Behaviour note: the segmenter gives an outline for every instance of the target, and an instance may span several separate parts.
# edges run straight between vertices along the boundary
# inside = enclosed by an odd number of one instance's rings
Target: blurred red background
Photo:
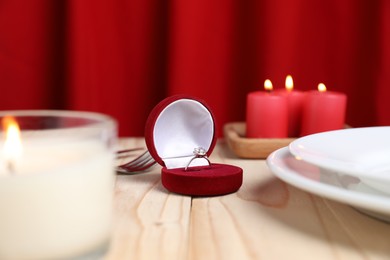
[[[286,75],[292,74],[296,89],[303,90],[315,89],[320,82],[324,82],[329,90],[345,92],[348,96],[347,123],[355,127],[390,124],[390,1],[341,0],[260,0],[256,1],[208,0],[167,1],[147,0],[140,1],[130,0],[68,0],[39,0],[33,1],[1,0],[0,8],[0,109],[63,109],[97,111],[111,115],[120,122],[120,136],[142,136],[146,119],[151,109],[164,97],[175,94],[189,94],[205,100],[213,110],[220,130],[227,121],[245,121],[245,105],[247,92],[261,89],[266,78],[272,79],[275,88],[283,88]]]

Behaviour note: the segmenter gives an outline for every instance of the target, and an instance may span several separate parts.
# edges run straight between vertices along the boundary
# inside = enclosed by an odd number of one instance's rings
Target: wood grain
[[[186,258],[188,249],[188,240],[189,234],[188,230],[190,217],[191,197],[182,196],[174,194],[168,192],[162,187],[160,179],[160,167],[154,167],[149,171],[141,174],[129,175],[121,175],[117,176],[115,191],[113,227],[113,231],[110,249],[105,259],[119,260],[120,259],[165,259],[169,260],[176,259],[178,260]],[[121,141],[121,148],[144,147],[142,140],[136,139],[126,139]],[[139,150],[138,154],[143,152]]]
[[[390,224],[366,216],[349,206],[315,196],[288,185],[276,178],[269,170],[264,160],[239,159],[229,150],[225,142],[219,141],[210,159],[214,162],[232,164],[242,167],[244,171],[244,184],[238,192],[224,196],[193,198],[169,193],[162,186],[160,180],[160,167],[155,167],[152,171],[142,174],[127,176],[118,176],[116,187],[113,232],[110,249],[105,258],[110,260],[125,259],[188,259],[192,260],[211,259],[311,259],[390,259]],[[143,143],[137,139],[132,139],[126,144],[133,146]]]

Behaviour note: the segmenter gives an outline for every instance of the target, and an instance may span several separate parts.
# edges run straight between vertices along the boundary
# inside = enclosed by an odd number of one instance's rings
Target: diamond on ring
[[[194,157],[191,158],[191,159],[185,168],[185,171],[187,171],[188,167],[189,167],[193,160],[198,159],[205,159],[210,167],[211,165],[211,164],[207,156],[207,150],[201,147],[195,147],[193,151]]]
[[[207,151],[203,148],[201,147],[197,147],[199,148],[194,148],[193,153],[196,157],[205,157],[207,155]]]

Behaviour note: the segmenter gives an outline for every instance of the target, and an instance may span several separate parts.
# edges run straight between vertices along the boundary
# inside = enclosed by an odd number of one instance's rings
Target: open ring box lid
[[[161,176],[163,186],[169,191],[181,194],[197,196],[208,196],[228,194],[237,191],[242,184],[243,172],[241,168],[230,165],[213,163],[209,164],[207,160],[203,158],[197,158],[191,161],[194,156],[193,152],[195,148],[205,148],[208,157],[210,155],[216,143],[216,139],[215,122],[211,111],[204,102],[192,97],[177,95],[165,99],[158,104],[152,111],[147,119],[145,133],[145,141],[148,149],[153,158],[161,165],[163,166]],[[184,169],[188,166],[187,170]]]

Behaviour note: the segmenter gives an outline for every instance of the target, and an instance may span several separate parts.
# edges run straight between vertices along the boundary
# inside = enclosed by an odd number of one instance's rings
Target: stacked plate
[[[314,194],[348,204],[365,213],[386,221],[390,221],[390,127],[368,127],[364,128],[355,128],[332,131],[315,134],[296,139],[287,147],[282,148],[272,153],[267,159],[267,164],[275,175],[289,184]]]

